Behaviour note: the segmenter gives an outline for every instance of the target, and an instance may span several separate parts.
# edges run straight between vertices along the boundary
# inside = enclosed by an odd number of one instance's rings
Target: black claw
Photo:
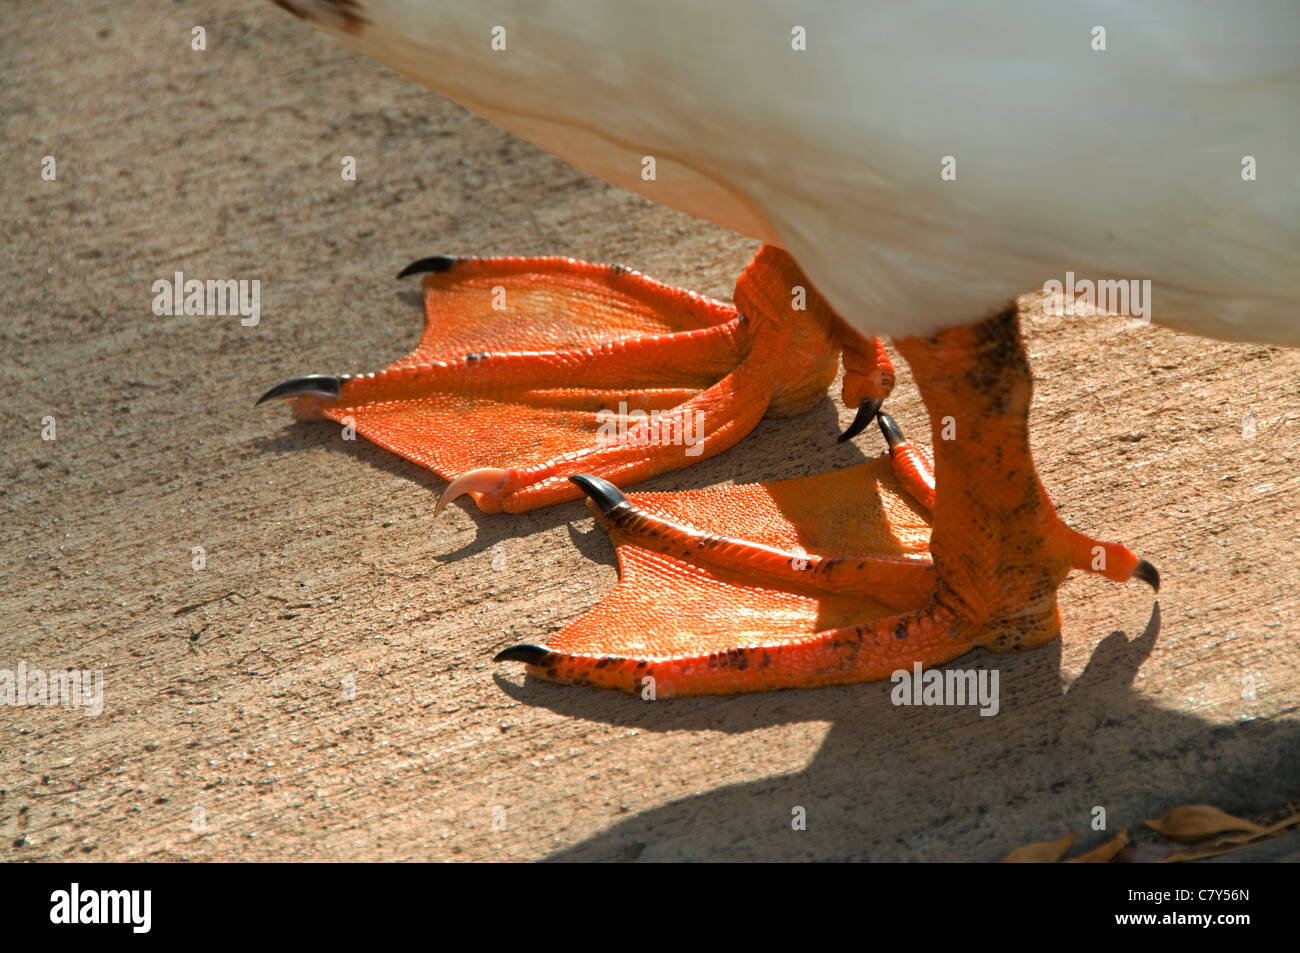
[[[1159,592],[1160,580],[1158,571],[1156,567],[1145,559],[1141,559],[1138,564],[1134,572],[1134,576],[1150,585],[1154,592]]]
[[[284,398],[308,395],[329,398],[339,397],[343,379],[333,375],[307,375],[282,382],[269,390],[258,399],[255,406],[276,398]]]
[[[883,401],[879,399],[867,399],[862,401],[854,420],[850,425],[837,439],[838,443],[846,442],[861,433],[878,413]]]
[[[892,417],[884,413],[878,415],[877,420],[882,433],[891,450],[895,447],[906,442],[901,430]]]
[[[520,644],[510,647],[497,654],[494,658],[494,662],[511,661],[518,661],[537,666],[547,665],[553,657],[553,653],[543,647],[531,644]]]
[[[570,481],[576,485],[592,500],[596,503],[603,515],[607,515],[615,508],[621,504],[628,504],[627,499],[613,484],[599,477],[587,474],[575,474],[570,477]]]
[[[399,279],[418,273],[437,273],[449,271],[459,259],[455,256],[441,255],[435,255],[418,260],[405,267],[398,275]]]

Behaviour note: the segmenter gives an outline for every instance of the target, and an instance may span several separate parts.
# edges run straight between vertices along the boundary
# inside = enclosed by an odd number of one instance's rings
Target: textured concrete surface
[[[1250,816],[1300,795],[1300,565],[1294,556],[1300,529],[1300,354],[1263,346],[1220,344],[1110,318],[1024,318],[1036,372],[1034,449],[1044,481],[1066,518],[1096,535],[1123,540],[1159,565],[1165,580],[1157,610],[1147,589],[1076,577],[1063,589],[1064,640],[1018,657],[973,653],[962,665],[1001,669],[1002,711],[893,707],[887,684],[657,703],[530,682],[489,656],[515,640],[537,640],[593,604],[615,581],[612,547],[577,503],[513,517],[457,508],[432,518],[438,479],[368,445],[342,443],[335,426],[294,424],[282,407],[252,408],[264,388],[298,372],[371,370],[408,351],[422,327],[418,296],[391,276],[411,259],[432,253],[559,254],[622,262],[662,279],[726,298],[753,244],[597,182],[340,47],[267,3],[119,3],[10,5],[0,27],[0,191],[5,231],[0,364],[0,666],[103,669],[103,714],[29,707],[0,710],[0,857],[12,859],[330,859],[753,858],[996,859],[1017,844],[1080,831],[1079,851],[1110,836],[1090,829],[1093,807],[1105,807],[1111,834],[1181,803],[1209,802]],[[838,447],[832,437],[850,414],[829,398],[805,417],[764,424],[734,451],[643,487],[673,489],[811,474],[879,453],[875,433]],[[153,316],[151,285],[173,275],[261,280],[261,323],[243,328],[237,317]],[[916,393],[903,366],[892,413],[915,432],[925,427]],[[343,155],[357,158],[358,181],[340,178]],[[194,25],[206,26],[207,51],[190,50]],[[57,179],[40,179],[44,155],[56,157]],[[791,830],[793,808],[806,808],[807,831]],[[57,440],[42,440],[44,417],[56,418]]]

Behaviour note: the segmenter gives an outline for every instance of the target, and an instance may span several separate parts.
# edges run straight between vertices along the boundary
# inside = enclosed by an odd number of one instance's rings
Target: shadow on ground
[[[987,844],[986,861],[1025,841],[1080,832],[1076,852],[1179,803],[1211,803],[1233,812],[1249,813],[1279,805],[1300,791],[1300,726],[1264,721],[1212,726],[1194,716],[1153,706],[1134,691],[1134,681],[1160,635],[1158,602],[1143,634],[1131,639],[1118,630],[1100,641],[1080,678],[1063,688],[1059,674],[1060,642],[1016,657],[976,652],[959,664],[1000,670],[1001,709],[994,717],[980,717],[975,709],[896,708],[885,684],[731,697],[650,702],[527,679],[521,686],[498,677],[500,688],[522,702],[570,716],[661,732],[688,730],[743,732],[794,721],[830,721],[832,726],[817,754],[803,771],[719,789],[640,814],[549,858],[553,860],[680,860],[725,858],[879,860],[955,859],[944,843],[972,837]],[[961,783],[945,789],[919,789],[916,781],[943,775],[934,768],[947,761]],[[1089,825],[1097,805],[1108,811],[1110,833],[1092,832]],[[1035,831],[1035,815],[1058,817],[1060,829]],[[799,806],[807,811],[807,830],[792,830],[792,811]],[[1000,798],[970,801],[969,791],[999,791]],[[1018,787],[1010,779],[1033,779],[1029,787]]]

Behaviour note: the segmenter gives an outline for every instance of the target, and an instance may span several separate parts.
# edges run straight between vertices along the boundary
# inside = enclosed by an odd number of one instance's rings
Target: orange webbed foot
[[[616,545],[621,580],[600,604],[553,636],[548,646],[514,646],[497,659],[527,662],[531,673],[554,681],[618,689],[654,697],[758,691],[884,678],[901,664],[894,630],[872,647],[846,633],[869,620],[888,620],[925,604],[934,585],[933,568],[926,549],[930,529],[922,511],[897,481],[887,456],[851,468],[794,480],[675,493],[623,494],[607,482],[584,474],[573,479],[589,493],[589,505]],[[970,648],[935,645],[923,648],[929,661]],[[919,634],[908,646],[909,660],[926,637]]]
[[[312,375],[285,382],[262,397],[290,399],[297,418],[326,418],[354,427],[356,433],[451,480],[438,505],[468,493],[482,510],[518,512],[582,497],[568,477],[584,471],[627,485],[717,454],[741,440],[765,414],[785,416],[805,411],[821,399],[835,372],[836,357],[843,347],[852,385],[846,377],[845,398],[883,400],[892,384],[892,369],[876,360],[877,344],[861,338],[841,323],[784,251],[768,246],[760,250],[738,281],[733,305],[667,286],[629,269],[559,258],[428,258],[409,266],[402,274],[422,273],[427,327],[415,351],[378,372],[359,376]]]
[[[1154,568],[1117,543],[1098,543],[1061,523],[1034,471],[1028,443],[1029,371],[1013,309],[975,326],[897,343],[913,368],[935,430],[935,451],[908,442],[888,415],[878,415],[890,454],[848,470],[775,483],[672,494],[623,494],[603,481],[577,478],[617,547],[621,581],[600,604],[556,635],[548,646],[514,646],[497,658],[527,662],[533,674],[556,681],[620,689],[653,697],[751,691],[882,680],[901,670],[945,664],[979,645],[999,652],[1031,648],[1059,635],[1056,589],[1073,568],[1159,584]]]

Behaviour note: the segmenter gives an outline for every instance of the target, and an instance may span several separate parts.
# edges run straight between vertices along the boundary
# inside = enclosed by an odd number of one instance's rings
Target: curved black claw
[[[276,398],[286,398],[309,395],[326,398],[334,398],[339,396],[343,379],[333,375],[317,375],[299,377],[282,382],[269,390],[258,399],[255,406]]]
[[[1138,564],[1134,572],[1134,577],[1138,578],[1150,585],[1154,592],[1159,592],[1160,580],[1158,571],[1156,567],[1145,559],[1140,559]]]
[[[608,515],[613,509],[622,504],[628,504],[626,497],[611,483],[599,477],[587,474],[575,474],[570,477],[570,481],[576,485],[592,500],[596,503],[603,515]]]
[[[502,651],[495,656],[493,661],[497,662],[508,661],[518,661],[537,666],[543,666],[548,665],[555,655],[544,647],[531,644],[518,644]]]
[[[901,430],[891,416],[880,412],[877,419],[880,429],[890,449],[906,442]]]
[[[405,267],[398,275],[399,279],[418,273],[437,273],[449,271],[459,259],[455,256],[441,255],[436,255],[417,260]]]
[[[855,418],[848,428],[836,439],[838,443],[846,442],[861,433],[871,421],[879,412],[883,402],[881,399],[869,398],[861,402]]]

